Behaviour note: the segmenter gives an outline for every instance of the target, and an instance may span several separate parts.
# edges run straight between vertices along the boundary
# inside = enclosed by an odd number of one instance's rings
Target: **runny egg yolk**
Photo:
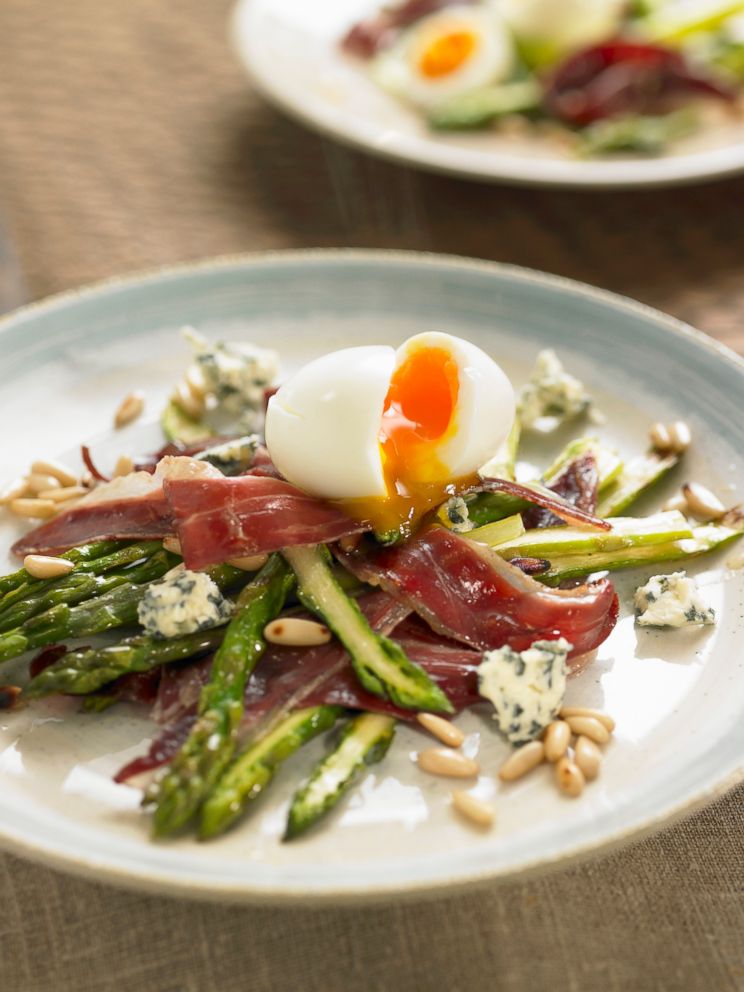
[[[429,510],[443,502],[456,486],[468,483],[471,479],[452,479],[447,465],[438,457],[437,449],[456,434],[458,427],[456,413],[459,390],[459,372],[457,363],[446,349],[433,347],[422,347],[410,354],[394,372],[386,399],[379,438],[387,496],[343,501],[347,511],[356,518],[369,520],[379,534],[414,523]]]
[[[422,75],[431,79],[438,79],[458,70],[472,55],[477,45],[477,39],[472,31],[462,30],[453,30],[448,33],[436,36],[422,51],[419,58],[419,68]]]

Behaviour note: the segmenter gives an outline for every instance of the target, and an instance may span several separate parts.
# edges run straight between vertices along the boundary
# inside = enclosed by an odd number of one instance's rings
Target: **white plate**
[[[706,596],[721,618],[715,629],[669,633],[635,630],[627,599],[640,573],[619,579],[623,616],[592,667],[570,683],[569,702],[599,706],[616,716],[618,727],[602,777],[576,802],[558,796],[547,768],[511,787],[499,785],[494,774],[508,750],[485,717],[470,713],[458,718],[484,770],[477,790],[498,809],[493,832],[477,832],[454,815],[448,804],[450,782],[420,773],[410,755],[430,740],[413,728],[402,728],[385,762],[375,767],[321,829],[289,845],[278,842],[290,794],[324,747],[318,740],[286,765],[250,817],[224,839],[203,846],[189,839],[153,844],[148,838],[137,789],[112,784],[110,774],[141,749],[153,727],[135,707],[118,707],[99,716],[80,715],[74,702],[56,699],[20,712],[0,713],[0,841],[11,850],[79,872],[125,884],[211,898],[349,900],[445,890],[548,867],[627,840],[720,793],[741,775],[744,762],[744,700],[741,693],[744,571],[725,568],[735,549],[695,565]],[[353,343],[396,342],[427,327],[462,334],[495,354],[517,381],[524,378],[538,348],[551,344],[589,385],[609,419],[601,432],[629,454],[644,446],[648,421],[683,417],[697,439],[684,474],[708,482],[733,504],[744,490],[742,404],[744,364],[711,341],[648,309],[579,285],[517,269],[455,259],[400,254],[320,252],[229,259],[113,282],[20,311],[0,322],[0,409],[15,412],[4,438],[3,476],[24,469],[32,457],[60,453],[94,436],[94,453],[105,468],[120,453],[152,449],[158,444],[157,411],[188,357],[176,333],[188,321],[208,333],[239,335],[280,349],[286,371],[326,350]],[[146,422],[111,435],[108,426],[119,399],[132,387],[147,390]],[[582,427],[575,424],[561,436],[526,453],[537,463]],[[7,549],[16,531],[3,517],[0,546]],[[681,481],[680,474],[647,507],[652,508]],[[26,667],[18,662],[2,675],[9,682]]]
[[[606,188],[673,185],[729,176],[744,170],[744,126],[740,120],[713,112],[711,123],[697,134],[677,143],[671,153],[657,158],[637,157],[578,160],[549,140],[533,136],[519,137],[497,133],[446,134],[431,132],[419,114],[403,106],[371,81],[362,63],[341,53],[338,43],[350,26],[381,7],[381,0],[324,0],[321,4],[302,0],[239,0],[232,19],[232,41],[246,68],[264,95],[300,121],[337,139],[386,158],[432,170],[475,179],[523,184]]]

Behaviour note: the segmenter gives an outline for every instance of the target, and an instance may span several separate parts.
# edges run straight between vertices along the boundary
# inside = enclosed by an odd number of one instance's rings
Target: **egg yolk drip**
[[[438,79],[458,70],[472,56],[477,44],[477,38],[471,31],[461,30],[454,30],[448,33],[437,36],[423,49],[419,58],[419,69],[423,76],[432,79]]]
[[[387,497],[343,501],[345,508],[354,518],[370,520],[378,534],[412,525],[429,510],[441,504],[453,492],[453,486],[472,481],[452,479],[447,465],[438,456],[441,446],[457,433],[456,413],[459,391],[459,367],[447,350],[438,348],[420,348],[407,357],[394,373],[386,399],[379,438]]]

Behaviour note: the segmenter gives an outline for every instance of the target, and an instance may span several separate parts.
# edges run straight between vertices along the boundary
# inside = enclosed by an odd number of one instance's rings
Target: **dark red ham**
[[[31,553],[57,553],[93,541],[108,539],[155,539],[167,536],[174,532],[171,511],[161,489],[146,495],[116,500],[85,503],[71,508],[22,536],[12,547],[13,554],[24,556]]]
[[[735,96],[729,87],[692,67],[679,52],[659,46],[633,41],[616,40],[579,51],[562,63],[547,82],[545,102],[546,109],[559,119],[571,125],[585,126],[599,120],[623,114],[650,114],[667,112],[681,101],[698,95],[731,101]]]
[[[463,496],[480,493],[498,493],[514,497],[549,511],[564,522],[601,530],[611,530],[611,524],[574,504],[558,493],[547,489],[536,490],[531,487],[509,480],[497,478],[485,478],[475,485],[461,492]]]
[[[292,545],[313,545],[335,541],[342,537],[370,529],[368,525],[354,521],[331,504],[312,497],[283,480],[267,476],[248,475],[232,478],[180,480],[166,480],[165,492],[172,510],[187,567],[198,569],[239,556],[272,552]]]
[[[599,483],[599,474],[595,457],[590,451],[572,460],[558,475],[548,488],[572,505],[592,515],[596,511]],[[522,517],[525,528],[541,528],[561,525],[565,522],[550,510],[543,507],[534,507],[523,512]]]
[[[379,51],[391,45],[395,40],[400,31],[426,16],[446,7],[472,2],[472,0],[405,0],[401,4],[383,7],[379,13],[353,26],[342,41],[342,47],[349,53],[365,59],[370,59]]]
[[[592,651],[607,638],[617,619],[618,601],[612,584],[605,579],[568,590],[547,588],[502,559],[489,549],[441,527],[432,527],[399,547],[386,549],[368,555],[338,554],[346,567],[361,580],[380,587],[416,612],[436,631],[481,650],[509,645],[516,650],[524,650],[536,639],[565,637],[573,646],[572,656]]]

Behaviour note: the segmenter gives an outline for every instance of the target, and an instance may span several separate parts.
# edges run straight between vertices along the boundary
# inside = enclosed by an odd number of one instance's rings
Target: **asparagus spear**
[[[155,801],[153,824],[156,835],[169,834],[183,826],[196,812],[203,799],[207,796],[232,757],[236,744],[238,728],[244,712],[243,700],[246,681],[266,648],[262,630],[281,610],[294,581],[292,572],[280,556],[274,555],[242,592],[237,603],[237,611],[230,623],[221,646],[215,657],[209,681],[201,691],[197,720],[181,749],[147,795],[146,802]]]
[[[618,516],[624,512],[642,495],[665,476],[679,461],[678,456],[673,454],[665,455],[652,452],[639,456],[625,465],[622,471],[612,484],[600,496],[597,508],[597,515],[604,518]]]
[[[214,787],[201,809],[199,836],[202,841],[214,837],[228,829],[242,814],[247,804],[259,796],[271,781],[277,767],[303,745],[331,727],[343,711],[342,707],[323,705],[301,709],[286,717],[265,736],[250,743],[231,763]]]
[[[215,650],[225,637],[224,626],[200,631],[178,637],[165,639],[139,635],[127,638],[116,644],[99,648],[83,649],[68,653],[34,677],[24,691],[24,696],[30,700],[56,693],[83,695],[95,692],[108,683],[126,674],[148,671],[159,666]]]
[[[162,547],[162,541],[148,541],[121,546],[121,542],[106,542],[115,546],[112,550],[94,558],[85,557],[76,562],[74,556],[85,551],[85,547],[73,550],[60,557],[75,561],[76,566],[73,572],[59,579],[37,579],[25,573],[27,581],[22,583],[6,594],[0,602],[0,617],[4,617],[9,608],[36,595],[40,595],[47,589],[64,586],[65,581],[82,574],[101,575],[149,557]],[[90,547],[106,547],[102,544]]]
[[[147,589],[147,583],[141,578],[142,584],[127,583],[112,590],[105,595],[73,607],[61,604],[27,621],[16,630],[0,635],[0,662],[8,660],[30,650],[56,642],[79,637],[86,637],[111,629],[136,623],[138,606]],[[149,570],[150,580],[159,579],[178,560],[162,549],[150,558],[146,566]],[[227,565],[214,567],[209,573],[220,588],[224,588],[245,574]]]
[[[31,618],[59,604],[75,605],[81,602],[101,596],[113,589],[126,583],[137,583],[152,579],[148,558],[144,561],[127,567],[123,569],[104,573],[100,575],[73,572],[36,590],[0,614],[0,633],[12,630]]]
[[[78,565],[99,558],[110,553],[122,545],[119,541],[103,541],[75,548],[59,556],[67,560],[73,561]],[[49,580],[36,579],[29,575],[24,567],[13,573],[0,577],[0,607],[4,606],[6,595],[22,586],[30,586],[48,582]]]
[[[401,707],[436,712],[453,712],[450,702],[442,691],[419,666],[409,660],[400,646],[388,638],[373,631],[356,603],[347,596],[336,581],[329,566],[329,555],[326,548],[308,547],[287,548],[282,552],[297,576],[300,597],[309,610],[322,616],[349,652],[354,670],[362,686],[371,693],[389,699]]]
[[[294,795],[289,812],[284,839],[289,840],[295,838],[323,817],[339,802],[364,767],[381,761],[387,752],[393,739],[395,730],[395,719],[384,715],[364,713],[351,720],[345,728],[336,748],[318,764],[307,781]]]
[[[529,557],[553,559],[556,555],[586,555],[602,552],[614,552],[624,548],[666,543],[693,537],[692,527],[682,514],[676,510],[659,513],[646,518],[613,518],[611,531],[591,531],[581,528],[561,526],[531,529],[511,540],[497,544],[493,548],[503,557]],[[479,531],[471,531],[468,536],[478,535]]]
[[[723,548],[742,535],[744,524],[740,520],[729,527],[726,523],[709,524],[694,528],[690,538],[656,544],[631,546],[613,551],[602,551],[588,554],[560,555],[551,557],[551,570],[539,575],[539,580],[549,585],[555,585],[567,579],[580,578],[597,571],[611,571],[692,558]]]
[[[622,470],[623,463],[616,451],[594,437],[580,437],[569,443],[561,452],[556,459],[543,474],[544,483],[549,485],[558,478],[563,470],[578,457],[591,453],[596,461],[600,493],[617,478]]]
[[[493,547],[518,539],[526,533],[520,513],[514,515],[466,532],[464,536],[477,542]]]

